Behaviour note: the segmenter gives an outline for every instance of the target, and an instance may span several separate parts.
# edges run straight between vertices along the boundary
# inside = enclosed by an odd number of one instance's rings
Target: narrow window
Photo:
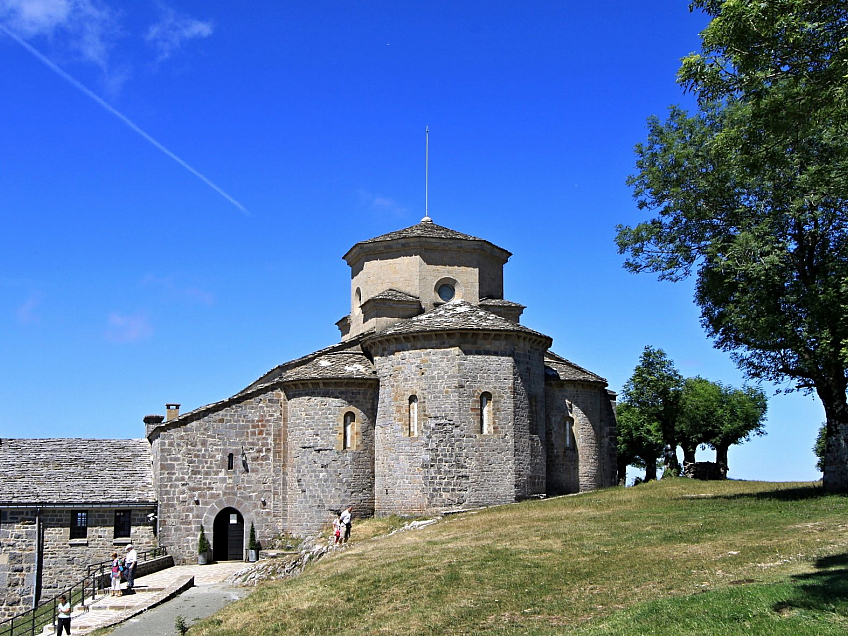
[[[227,465],[227,470],[229,471],[233,470],[234,466],[234,456],[233,452],[228,454]]]
[[[574,435],[573,426],[574,420],[570,417],[566,417],[565,420],[564,430],[565,440],[565,449],[568,450],[574,448]]]
[[[352,412],[347,412],[344,417],[343,432],[343,439],[342,450],[350,450],[353,446],[353,438],[354,432],[355,414]]]
[[[87,511],[72,511],[71,514],[70,537],[72,539],[87,538]]]
[[[491,434],[493,431],[492,404],[492,394],[485,392],[480,395],[480,432],[483,434]]]
[[[127,510],[120,510],[115,511],[114,528],[114,538],[129,538],[131,535],[131,511]]]
[[[408,436],[413,437],[418,435],[418,400],[417,396],[413,395],[409,397],[408,422]]]

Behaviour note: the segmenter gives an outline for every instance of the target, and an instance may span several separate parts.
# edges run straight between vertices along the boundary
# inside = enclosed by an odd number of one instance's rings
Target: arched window
[[[564,435],[565,441],[564,448],[567,450],[573,449],[575,445],[574,432],[574,421],[572,417],[566,416],[564,424]]]
[[[492,395],[488,392],[483,392],[480,397],[480,432],[483,434],[489,434],[493,433],[493,414]]]
[[[408,413],[408,436],[413,437],[418,435],[418,399],[416,395],[411,395],[409,398]]]
[[[350,450],[353,446],[353,441],[355,421],[355,414],[349,411],[344,414],[342,450]]]
[[[233,453],[229,453],[228,455],[227,462],[227,469],[228,471],[233,470],[234,466],[234,457]]]

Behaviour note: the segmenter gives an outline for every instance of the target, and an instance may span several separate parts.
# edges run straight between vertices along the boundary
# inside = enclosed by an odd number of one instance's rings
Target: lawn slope
[[[848,497],[824,494],[815,484],[779,484],[760,482],[699,482],[677,478],[626,489],[620,488],[542,501],[533,501],[450,517],[423,529],[375,539],[363,539],[381,520],[365,521],[354,526],[355,541],[347,551],[326,557],[298,579],[265,585],[247,598],[192,627],[190,634],[211,636],[277,634],[564,634],[844,634],[848,626]]]

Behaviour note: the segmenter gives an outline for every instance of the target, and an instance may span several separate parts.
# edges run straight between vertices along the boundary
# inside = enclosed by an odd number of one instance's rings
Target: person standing
[[[348,506],[340,515],[340,521],[343,525],[343,542],[346,543],[349,539],[351,531],[352,521],[352,506]]]
[[[70,635],[71,607],[65,595],[61,595],[56,609],[57,611],[57,634],[61,636],[63,627],[65,629],[68,636]]]
[[[134,580],[136,573],[138,555],[132,544],[126,545],[126,551],[127,551],[124,562],[126,570],[127,590],[133,590],[134,586]]]
[[[117,552],[112,552],[111,557],[112,561],[111,566],[111,596],[121,596],[121,573],[123,569],[119,558]]]
[[[341,529],[342,525],[340,519],[340,515],[338,516],[334,516],[333,523],[333,533],[334,539],[333,544],[336,545],[340,543],[341,535]]]

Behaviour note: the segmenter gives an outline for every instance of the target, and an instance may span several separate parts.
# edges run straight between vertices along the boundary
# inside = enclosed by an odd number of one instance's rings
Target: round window
[[[443,301],[447,302],[453,299],[455,294],[455,290],[453,286],[449,284],[443,284],[438,287],[437,292],[439,296]]]

